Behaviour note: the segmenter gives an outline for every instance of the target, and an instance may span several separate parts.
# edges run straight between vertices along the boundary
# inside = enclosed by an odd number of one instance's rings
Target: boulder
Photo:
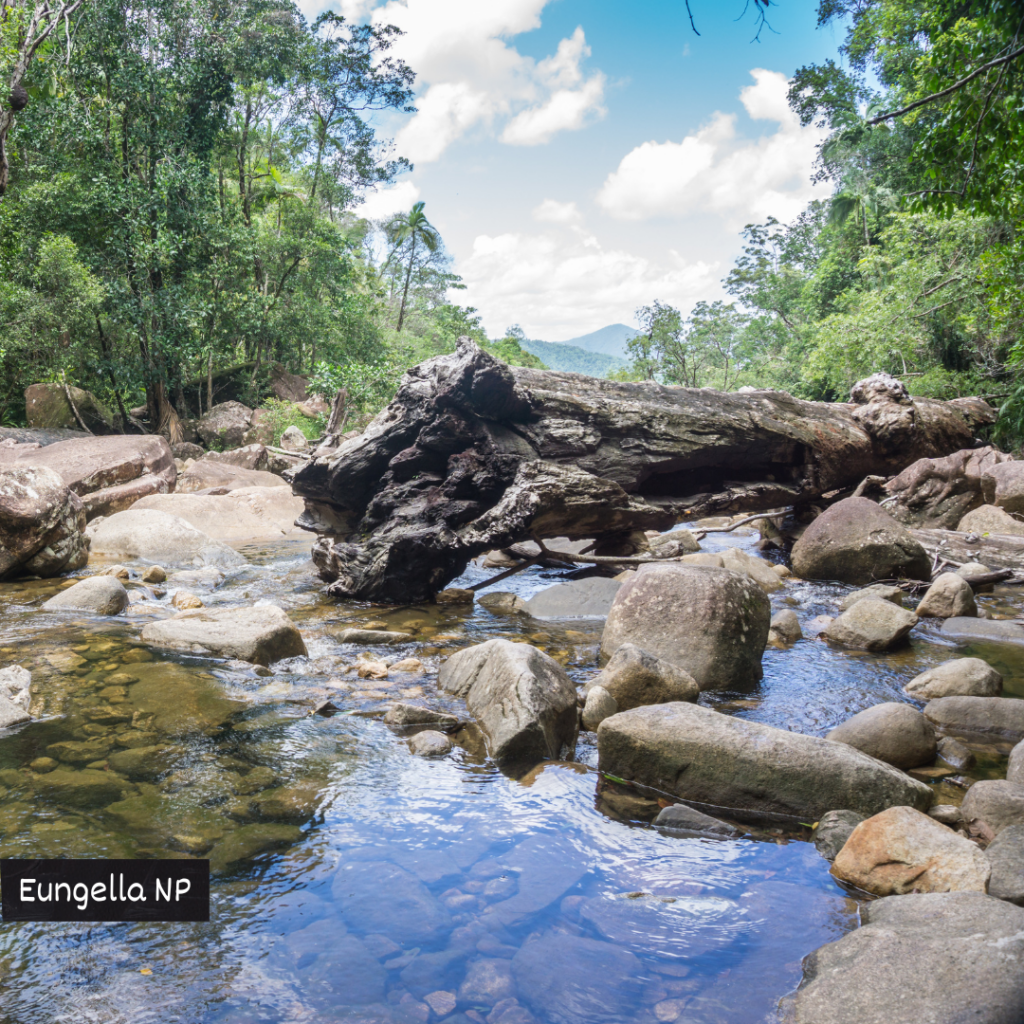
[[[773,616],[770,623],[769,640],[778,643],[791,644],[801,639],[803,635],[799,620],[795,612],[791,609],[784,609]]]
[[[702,688],[738,688],[757,682],[762,676],[761,658],[767,641],[771,615],[770,604],[764,592],[749,576],[717,568],[676,563],[647,565],[620,587],[608,615],[601,641],[601,656],[608,660],[624,643],[635,644],[651,654],[686,670]]]
[[[221,542],[211,538],[180,517],[155,509],[133,509],[101,519],[89,529],[92,556],[110,560],[138,559],[166,564],[205,566],[231,566],[245,564],[245,558]]]
[[[447,755],[453,748],[452,740],[445,734],[434,730],[423,730],[411,737],[408,742],[411,752],[416,755],[427,757]]]
[[[680,702],[632,709],[604,720],[598,730],[599,770],[697,803],[798,816],[801,821],[816,821],[829,810],[843,807],[869,816],[893,805],[910,805],[926,810],[932,802],[931,788],[848,745],[733,717],[693,704]]]
[[[696,701],[700,693],[697,683],[684,669],[656,657],[634,644],[625,643],[616,650],[601,673],[589,683],[587,689],[602,688],[616,701],[617,711],[625,711],[638,706],[667,703],[675,701]]]
[[[677,529],[664,534],[660,534],[649,538],[649,547],[652,554],[660,558],[675,558],[686,554],[699,552],[700,548],[699,544],[693,532],[687,529]]]
[[[868,598],[887,601],[902,608],[904,592],[898,587],[885,584],[874,584],[870,586],[854,591],[846,595],[840,603],[840,611],[845,611],[858,601]]]
[[[982,478],[982,489],[986,503],[1001,508],[1008,513],[1024,513],[1024,461],[1012,461],[1008,459],[987,467]]]
[[[944,457],[919,459],[886,484],[884,489],[892,498],[885,503],[895,519],[910,527],[929,529],[955,529],[965,514],[991,498],[983,497],[985,477],[1001,462],[1010,461],[1011,457],[989,446],[977,449],[965,449]]]
[[[920,700],[930,700],[950,696],[998,697],[1002,691],[1002,675],[980,658],[955,658],[929,669],[917,676],[904,686],[904,692]]]
[[[454,729],[458,724],[458,718],[453,715],[408,703],[396,702],[391,705],[385,715],[383,721],[387,725],[403,728],[410,728],[420,726],[430,726]]]
[[[684,804],[674,804],[661,809],[653,823],[655,827],[709,834],[733,838],[738,837],[742,834],[737,829],[725,822],[696,810]]]
[[[1024,786],[1024,739],[1015,745],[1011,751],[1009,758],[1006,777],[1008,781],[1012,782],[1018,785]]]
[[[1024,824],[1024,787],[1006,780],[984,780],[975,783],[969,788],[960,809],[966,822],[982,822],[996,835],[1011,826]]]
[[[966,769],[974,766],[976,760],[974,755],[968,747],[950,736],[944,736],[937,743],[937,756],[947,763],[957,768]]]
[[[26,712],[30,709],[31,698],[30,690],[31,682],[31,672],[20,665],[10,665],[0,669],[0,695]]]
[[[306,436],[298,426],[293,425],[286,428],[281,434],[280,445],[284,450],[299,452],[308,450],[310,446]]]
[[[308,654],[300,633],[282,609],[269,605],[258,605],[253,607],[206,609],[182,612],[170,618],[146,624],[142,632],[142,642],[158,647],[218,657],[234,658],[265,666],[282,659]]]
[[[305,535],[293,522],[304,510],[302,499],[293,496],[289,488],[280,486],[266,487],[242,487],[224,495],[204,495],[192,493],[151,495],[136,503],[132,510],[153,509],[171,514],[191,524],[212,539],[231,545],[258,543]]]
[[[334,635],[337,642],[343,644],[352,644],[364,646],[400,644],[412,642],[413,638],[410,634],[398,631],[371,629],[345,628]]]
[[[941,629],[942,636],[968,643],[980,642],[997,643],[1024,644],[1024,627],[1019,623],[1008,620],[984,620],[967,617],[958,617],[945,620]]]
[[[812,839],[818,852],[827,860],[834,861],[856,827],[865,820],[865,816],[854,811],[840,810],[826,812],[813,828]]]
[[[0,581],[22,573],[50,577],[82,568],[88,560],[85,513],[81,501],[64,483],[55,471],[46,467],[21,466],[10,468],[0,465]]]
[[[988,889],[989,895],[1024,907],[1024,823],[1006,826],[988,846],[985,851],[991,870]]]
[[[307,398],[308,377],[291,373],[280,363],[275,362],[270,365],[269,372],[269,382],[272,393],[279,400],[295,403],[305,402]]]
[[[898,768],[907,769],[929,764],[935,759],[937,744],[934,729],[922,713],[905,703],[883,703],[869,708],[853,716],[828,734],[827,739],[849,745]]]
[[[878,896],[899,895],[914,892],[986,891],[990,870],[987,860],[976,844],[913,807],[895,806],[871,817],[857,825],[836,857],[831,871],[836,877]]]
[[[165,493],[175,489],[177,472],[170,447],[165,439],[157,435],[117,435],[102,437],[85,437],[58,442],[33,451],[0,450],[0,466],[46,466],[59,474],[64,484],[81,498],[87,520],[125,510],[140,498],[152,493]]]
[[[197,431],[207,447],[218,446],[222,448],[237,448],[246,443],[246,434],[252,424],[252,409],[236,401],[228,401],[216,405],[202,417],[197,425]]]
[[[589,577],[583,579],[554,585],[539,592],[526,601],[522,609],[533,617],[543,619],[586,618],[602,618],[606,617],[622,584],[618,580],[601,577]]]
[[[928,617],[937,617],[945,619],[953,617],[977,617],[977,608],[972,587],[968,581],[956,573],[947,572],[939,575],[929,588],[916,608],[916,613],[919,618]]]
[[[620,710],[616,701],[602,686],[594,685],[587,692],[581,718],[583,728],[588,731],[595,732],[603,720],[615,714]]]
[[[803,980],[794,1003],[794,1024],[963,1024],[1018,1024],[1024,1017],[1024,910],[977,892],[949,892],[892,897],[860,905],[861,927],[811,953],[803,962]]]
[[[248,470],[259,471],[267,470],[269,453],[265,445],[254,443],[237,448],[221,451],[204,452],[200,448],[198,458],[209,462],[222,464]]]
[[[862,586],[890,578],[931,579],[930,561],[924,549],[907,530],[876,503],[864,498],[854,497],[837,502],[816,518],[807,528],[793,547],[791,561],[794,572],[805,579],[832,580]]]
[[[501,764],[532,766],[542,760],[571,759],[575,749],[578,721],[575,689],[562,667],[547,655],[530,645],[496,639],[456,652],[441,667],[438,678],[439,688],[464,699],[484,734],[490,755]]]
[[[970,512],[961,519],[957,529],[962,532],[978,534],[983,536],[989,534],[1019,536],[1024,536],[1024,522],[1015,518],[1002,509],[992,505],[983,505]]]
[[[930,701],[924,709],[924,714],[940,732],[982,741],[1000,740],[1018,744],[1024,737],[1024,700],[1000,697],[958,696],[947,696]]]
[[[895,607],[889,602],[871,598],[867,598],[857,602],[827,625],[822,633],[826,638],[841,645],[873,651],[889,650],[902,644],[911,630],[919,621],[915,614],[905,609]]]
[[[177,460],[197,460],[203,458],[206,453],[202,446],[192,442],[184,441],[171,445],[172,456]]]
[[[29,428],[66,428],[77,429],[80,425],[69,403],[63,386],[58,383],[31,384],[25,391],[26,422]],[[110,434],[115,432],[114,418],[109,409],[90,392],[73,386],[67,386],[73,401],[86,427],[95,435]]]
[[[179,476],[175,490],[178,494],[211,491],[221,494],[227,493],[237,489],[259,487],[264,488],[285,488],[289,485],[279,476],[271,472],[247,469],[204,457],[191,465]]]
[[[69,588],[60,592],[44,603],[43,608],[50,611],[76,611],[87,612],[98,615],[120,615],[128,606],[129,600],[127,591],[119,579],[108,575],[100,575],[81,580]]]
[[[516,593],[499,591],[484,594],[477,597],[477,604],[494,614],[511,614],[524,611],[526,603]]]
[[[723,567],[734,572],[744,573],[756,582],[767,594],[781,589],[783,585],[779,576],[775,573],[771,564],[764,560],[753,556],[737,548],[731,548],[720,553]]]

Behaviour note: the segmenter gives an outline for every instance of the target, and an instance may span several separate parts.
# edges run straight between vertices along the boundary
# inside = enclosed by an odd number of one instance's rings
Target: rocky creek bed
[[[141,584],[142,563],[128,562],[130,607],[114,617],[44,609],[41,604],[67,588],[68,578],[0,583],[0,665],[20,664],[32,673],[31,721],[0,734],[0,839],[5,857],[210,857],[214,877],[210,924],[104,926],[7,924],[0,932],[3,1021],[432,1022],[503,1024],[678,1021],[738,1024],[794,1019],[794,997],[807,955],[824,946],[851,977],[858,977],[856,952],[825,945],[854,932],[872,902],[868,893],[839,883],[811,840],[810,821],[733,821],[727,837],[653,828],[649,821],[669,801],[600,773],[595,733],[581,732],[574,760],[511,778],[492,762],[462,700],[437,687],[440,667],[456,652],[496,637],[527,643],[551,656],[580,688],[597,676],[603,619],[542,620],[466,604],[384,607],[326,599],[302,540],[240,549],[247,562]],[[963,644],[943,633],[941,619],[922,620],[906,646],[885,654],[842,648],[815,635],[851,588],[791,579],[770,595],[772,611],[794,610],[805,638],[765,650],[762,679],[739,690],[705,690],[698,704],[752,722],[819,737],[863,710],[888,701],[919,707],[901,688],[926,670],[956,657],[982,657],[1003,676],[1003,698],[1024,697],[1024,646],[1002,643]],[[261,665],[171,651],[141,641],[143,627],[170,617],[179,591],[198,596],[207,609],[276,605],[300,631],[308,653]],[[919,772],[938,804],[958,806],[975,781],[1005,778],[1010,742],[998,737],[972,742],[973,766]],[[449,753],[421,758],[381,717],[396,700],[455,717]],[[562,571],[533,568],[495,587],[526,598],[568,576]],[[993,619],[1021,616],[1024,593],[998,586],[977,603]],[[755,532],[705,537],[701,550],[753,549]],[[343,644],[345,628],[407,634],[396,643]],[[831,1019],[826,1001],[798,1011],[802,1021]],[[455,586],[468,586],[494,573],[473,565]],[[103,569],[95,561],[71,580]]]

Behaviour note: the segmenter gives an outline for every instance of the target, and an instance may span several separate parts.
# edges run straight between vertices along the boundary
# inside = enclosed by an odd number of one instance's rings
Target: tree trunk
[[[415,254],[416,240],[414,235],[412,239],[410,257],[400,308],[400,313],[397,326],[397,331],[400,332],[403,324],[408,293],[409,289]]]
[[[307,501],[300,525],[319,534],[312,556],[333,595],[400,603],[427,599],[461,573],[475,555],[536,537],[598,538],[608,534],[667,527],[708,514],[761,511],[814,501],[831,492],[853,487],[870,474],[891,476],[918,458],[947,454],[972,445],[972,424],[961,406],[925,399],[910,399],[899,382],[879,374],[856,386],[853,404],[806,403],[782,392],[726,393],[645,383],[619,383],[580,375],[507,367],[463,337],[455,354],[435,358],[409,371],[392,403],[363,434],[312,460],[295,475],[293,490]]]

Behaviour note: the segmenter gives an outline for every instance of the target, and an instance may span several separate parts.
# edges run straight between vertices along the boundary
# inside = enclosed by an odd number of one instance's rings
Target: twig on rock
[[[712,527],[700,529],[693,531],[698,540],[711,533],[726,533],[731,532],[746,524],[768,518],[773,518],[793,512],[793,505],[750,516],[736,522],[726,527]]]

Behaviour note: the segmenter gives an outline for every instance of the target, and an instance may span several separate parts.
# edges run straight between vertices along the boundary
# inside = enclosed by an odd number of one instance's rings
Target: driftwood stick
[[[282,448],[269,445],[265,445],[265,447],[268,451],[288,456],[293,456],[304,459],[309,459],[312,457],[311,453],[307,453],[287,450]]]
[[[783,508],[761,513],[747,517],[726,527],[716,527],[704,528],[693,531],[698,540],[711,533],[724,533],[731,532],[742,526],[755,521],[787,514],[793,510],[793,506],[788,506]]]
[[[70,389],[65,380],[62,379],[62,387],[67,400],[75,419],[83,430],[89,434],[93,433],[85,423],[73,399]]]
[[[523,562],[516,566],[504,571],[489,579],[466,588],[474,592],[488,587],[522,571],[531,566],[543,560],[543,555],[538,555],[536,557]]]

